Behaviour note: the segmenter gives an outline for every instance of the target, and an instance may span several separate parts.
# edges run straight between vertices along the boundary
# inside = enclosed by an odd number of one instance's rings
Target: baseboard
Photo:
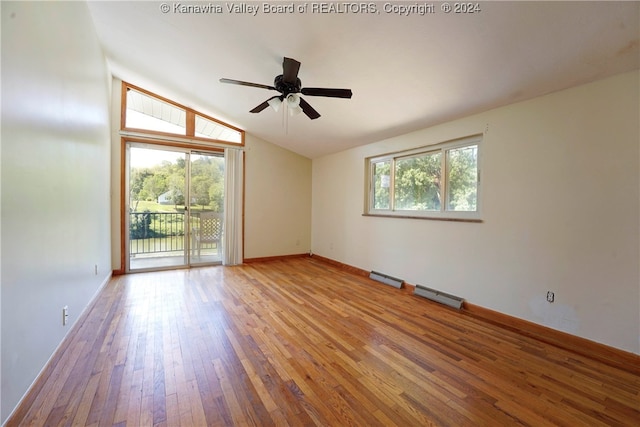
[[[591,359],[616,368],[635,374],[640,376],[640,355],[632,353],[547,327],[536,323],[521,319],[469,303],[465,301],[460,312],[464,315],[472,316],[477,319],[491,323],[516,332],[520,334]],[[365,270],[342,263],[338,261],[313,254],[312,258],[355,274],[368,277],[369,272]],[[406,292],[413,293],[416,286],[405,282],[403,286]]]
[[[369,277],[370,272],[347,264],[342,263],[332,259],[328,258],[315,254],[311,254],[312,259],[320,261],[324,263],[341,269],[347,271],[356,275],[365,277]]]
[[[592,359],[597,361],[632,373],[640,376],[640,355],[638,355],[584,338],[554,329],[532,322],[495,311],[469,303],[465,301],[463,305],[463,313],[516,332],[520,334]]]
[[[22,420],[25,416],[31,405],[37,396],[37,391],[34,395],[34,390],[41,390],[43,386],[55,369],[57,364],[67,349],[72,338],[85,322],[86,318],[95,305],[99,295],[113,277],[113,272],[106,276],[76,320],[71,326],[40,371],[21,399],[2,425],[3,426],[11,426],[18,425],[17,420]]]
[[[247,258],[243,259],[243,263],[254,263],[259,262],[274,261],[290,259],[295,258],[303,258],[311,256],[309,253],[301,253],[303,254],[298,254],[284,255],[264,257]]]
[[[375,282],[374,280],[369,278],[371,272],[366,270],[346,264],[340,262],[335,260],[318,255],[312,253],[311,258],[313,259],[329,265],[333,266],[350,273],[360,276],[365,277],[373,282]],[[402,286],[399,290],[406,293],[413,293],[415,286],[409,283],[403,282]]]

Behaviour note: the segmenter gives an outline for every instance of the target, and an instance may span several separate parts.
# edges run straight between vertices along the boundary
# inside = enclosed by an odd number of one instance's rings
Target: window
[[[128,89],[126,97],[126,127],[131,128],[148,130],[181,135],[186,135],[186,110],[157,98],[148,95],[133,89]]]
[[[197,114],[195,116],[195,136],[200,137],[237,143],[241,143],[241,133],[236,130]]]
[[[166,99],[132,85],[123,82],[122,129],[128,131],[158,134],[172,136],[181,136],[191,139],[222,144],[244,145],[244,132],[232,126]]]
[[[367,204],[365,214],[372,215],[444,219],[479,220],[479,189],[480,185],[479,150],[482,136],[475,136],[431,146],[366,159],[367,177]]]

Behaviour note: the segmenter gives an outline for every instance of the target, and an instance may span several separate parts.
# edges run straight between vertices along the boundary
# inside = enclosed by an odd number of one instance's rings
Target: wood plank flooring
[[[508,426],[512,425],[635,426],[640,419],[640,377],[517,334],[399,290],[341,270],[309,257],[232,266],[115,276],[65,345],[64,350],[39,388],[27,398],[7,425],[44,426],[72,425],[85,426],[393,426]]]

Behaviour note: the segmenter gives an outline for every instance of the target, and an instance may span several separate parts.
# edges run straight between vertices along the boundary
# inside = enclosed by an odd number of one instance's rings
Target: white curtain
[[[225,173],[224,218],[223,261],[223,265],[236,265],[243,263],[243,236],[242,232],[243,216],[243,181],[244,151],[232,148],[225,148]]]

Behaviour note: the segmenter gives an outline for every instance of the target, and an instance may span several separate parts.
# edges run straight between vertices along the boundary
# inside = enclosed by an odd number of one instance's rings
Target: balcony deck
[[[194,241],[190,246],[184,232],[184,213],[135,212],[130,214],[129,271],[143,271],[191,266],[220,264],[222,260],[222,255],[220,242],[214,243],[202,243],[199,251]],[[199,214],[191,216],[190,223],[196,233],[199,225]]]
[[[190,265],[205,265],[220,264],[222,261],[221,255],[215,252],[211,254],[202,253],[201,256],[196,255],[191,257],[188,262],[182,252],[174,254],[168,253],[162,253],[146,254],[131,256],[129,260],[129,267],[130,271],[143,270],[149,270],[169,268],[177,268],[186,266],[189,261]]]

